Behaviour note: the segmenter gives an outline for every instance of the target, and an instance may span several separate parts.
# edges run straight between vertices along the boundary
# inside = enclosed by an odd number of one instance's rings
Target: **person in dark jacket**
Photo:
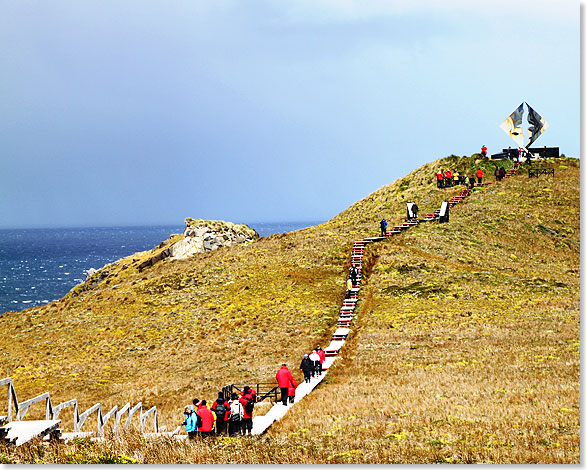
[[[474,187],[476,183],[476,181],[474,176],[471,176],[469,179],[469,187],[470,189]]]
[[[225,434],[227,431],[227,427],[230,417],[230,404],[224,398],[223,392],[219,392],[218,397],[212,405],[211,409],[216,415],[216,434]]]
[[[309,359],[309,355],[304,353],[304,357],[301,362],[300,369],[303,373],[304,375],[304,379],[306,383],[309,383],[310,381],[313,369],[313,364],[311,360]]]
[[[501,182],[505,177],[506,173],[504,167],[501,166],[499,170],[499,174]]]
[[[384,218],[380,221],[381,237],[386,236],[387,230],[387,222]]]
[[[354,265],[352,265],[350,269],[349,275],[353,285],[356,285],[358,277],[358,270],[356,266]]]
[[[292,384],[295,389],[297,385],[290,371],[284,363],[276,374],[277,383],[281,391],[281,400],[283,405],[287,407],[288,393],[289,388]]]

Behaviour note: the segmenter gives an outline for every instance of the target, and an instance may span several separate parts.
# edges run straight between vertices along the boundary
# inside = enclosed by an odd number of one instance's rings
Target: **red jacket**
[[[449,169],[448,172],[447,170],[445,174],[446,178],[446,179],[450,179],[452,175],[451,171]]]
[[[322,349],[318,349],[317,352],[320,358],[320,364],[324,364],[323,363],[325,360],[325,351]]]
[[[224,406],[225,404],[226,412],[223,421],[229,421],[230,417],[230,405],[228,401],[224,401]],[[217,399],[212,405],[211,410],[215,412],[216,412],[217,404]]]
[[[480,169],[478,169],[476,173],[476,176],[479,178],[483,177],[483,171]]]
[[[294,380],[291,373],[287,367],[286,366],[282,366],[276,374],[276,378],[278,383],[278,387],[281,388],[288,388],[290,384],[290,383],[294,383]]]
[[[243,408],[243,419],[252,419],[252,413],[248,414],[245,408],[249,400],[253,400],[253,392],[252,394],[250,390],[246,395],[241,395],[240,399],[239,397],[239,402],[242,404]]]
[[[443,174],[440,172],[438,172],[437,175],[436,174],[438,180],[441,181],[443,180]]]
[[[215,415],[212,411],[208,409],[207,405],[198,409],[197,414],[202,419],[202,424],[198,431],[203,432],[208,432],[213,430],[215,419]]]
[[[295,392],[297,385],[295,382],[294,384],[290,384],[290,386],[288,388],[288,396],[295,396]]]
[[[481,149],[482,152],[486,153],[487,152],[487,148],[484,144]]]

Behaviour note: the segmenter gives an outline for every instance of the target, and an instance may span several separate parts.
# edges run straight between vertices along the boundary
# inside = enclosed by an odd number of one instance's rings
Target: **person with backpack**
[[[506,172],[503,166],[501,166],[499,170],[499,174],[500,180],[501,181],[505,178]]]
[[[325,361],[325,352],[321,347],[319,344],[316,348],[317,354],[318,354],[320,358],[319,369],[318,373],[320,376],[323,372],[323,364]]]
[[[212,405],[211,409],[216,415],[216,432],[218,435],[227,433],[227,428],[230,416],[230,404],[224,398],[223,392],[219,392],[216,401]]]
[[[479,168],[476,173],[477,180],[479,185],[482,184],[483,172],[481,168]]]
[[[244,410],[242,405],[238,399],[238,393],[232,393],[231,400],[229,403],[230,409],[230,413],[228,434],[232,437],[238,434],[240,434],[243,415]]]
[[[245,434],[251,435],[252,431],[252,420],[255,401],[255,394],[253,390],[251,390],[249,386],[245,386],[240,396],[239,400],[243,407],[243,416],[241,424],[242,428],[242,435],[247,435]]]
[[[387,230],[387,222],[384,218],[380,221],[381,237],[386,236]]]
[[[290,371],[284,363],[281,368],[277,371],[276,375],[276,379],[281,392],[281,401],[284,406],[287,406],[289,388],[291,385],[296,389],[297,385]]]
[[[206,438],[213,434],[213,431],[216,420],[216,415],[209,409],[208,409],[206,400],[202,400],[200,405],[201,405],[196,414],[201,418],[201,425],[198,430],[199,435],[203,438]]]
[[[184,422],[180,424],[186,426],[186,432],[191,440],[196,437],[198,428],[197,427],[197,417],[191,406],[187,405],[184,410],[184,413],[186,417]]]
[[[309,383],[311,378],[313,368],[313,364],[311,360],[309,359],[309,355],[304,353],[304,357],[301,362],[300,369],[303,372],[304,376],[305,383]]]

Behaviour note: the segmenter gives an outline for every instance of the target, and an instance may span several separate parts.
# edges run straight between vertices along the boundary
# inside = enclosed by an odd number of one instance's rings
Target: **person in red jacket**
[[[439,188],[443,188],[444,186],[443,178],[443,174],[440,169],[436,175],[437,179],[437,187]]]
[[[281,400],[283,405],[287,406],[288,395],[288,391],[291,384],[295,387],[298,387],[294,380],[291,373],[284,363],[276,374],[276,378],[278,383],[278,387],[280,388],[281,392]]]
[[[483,170],[479,168],[476,173],[477,179],[478,184],[482,184]]]
[[[293,402],[294,404],[296,390],[297,384],[293,385],[291,382],[290,385],[288,389],[288,402],[292,404]]]
[[[219,392],[218,397],[212,405],[211,409],[216,415],[216,434],[225,434],[227,431],[227,426],[230,419],[230,404],[226,399],[225,401],[223,392]]]
[[[249,436],[252,432],[252,419],[253,409],[255,401],[255,391],[250,388],[249,386],[245,386],[238,401],[243,405],[243,416],[241,426],[241,431],[244,436],[248,432]]]
[[[202,422],[201,427],[197,430],[202,438],[205,438],[209,436],[213,433],[214,424],[216,420],[216,416],[212,411],[208,409],[207,405],[206,400],[202,400],[200,405],[201,405],[196,414],[200,417]]]
[[[481,153],[482,157],[486,158],[487,154],[487,148],[484,144],[481,149]]]
[[[445,186],[450,187],[452,186],[452,174],[451,170],[447,169],[445,173],[445,179],[444,177],[445,182]]]
[[[325,352],[321,347],[319,344],[316,349],[317,354],[319,355],[320,359],[318,374],[321,375],[323,372],[323,364],[325,360]]]

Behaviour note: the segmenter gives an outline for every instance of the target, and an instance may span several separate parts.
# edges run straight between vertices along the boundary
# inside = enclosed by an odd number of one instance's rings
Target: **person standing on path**
[[[381,233],[381,237],[382,237],[386,236],[387,226],[387,221],[383,218],[380,222]]]
[[[230,405],[224,398],[223,392],[219,392],[218,397],[212,405],[211,409],[216,415],[216,430],[217,434],[226,434],[230,415]]]
[[[290,371],[284,363],[276,374],[277,382],[281,392],[281,400],[283,405],[287,407],[288,393],[289,388],[292,384],[296,389],[297,385]]]
[[[293,404],[295,399],[296,389],[297,385],[293,386],[291,383],[288,389],[288,400],[290,404]]]
[[[347,285],[346,286],[347,288],[346,297],[344,298],[349,299],[351,295],[351,291],[353,288],[352,278],[351,280],[350,277],[347,281]]]
[[[453,174],[453,182],[454,186],[456,186],[460,184],[460,173],[457,171],[459,170],[455,170]]]
[[[444,187],[443,175],[441,171],[442,170],[438,171],[436,175],[437,181],[437,187],[441,189],[442,188]]]
[[[304,357],[301,362],[300,369],[303,372],[304,376],[305,383],[309,383],[311,378],[311,374],[313,367],[313,365],[310,359],[308,354],[304,354]]]
[[[201,405],[196,414],[201,418],[202,424],[198,431],[199,435],[203,438],[206,438],[212,435],[216,418],[216,416],[207,406],[206,400],[202,400]]]
[[[318,355],[316,350],[314,349],[310,355],[309,354],[309,358],[312,363],[313,368],[312,371],[312,377],[317,376],[319,375],[318,370],[319,372],[320,364],[320,356]]]
[[[184,410],[184,413],[186,417],[184,422],[180,425],[185,425],[186,429],[186,433],[187,433],[190,439],[194,439],[197,434],[197,417],[191,406],[187,405]]]
[[[230,404],[230,412],[229,431],[229,436],[233,437],[241,432],[241,427],[243,416],[243,407],[238,398],[238,393],[232,393]]]
[[[483,158],[486,158],[487,156],[487,148],[484,144],[481,149],[481,154]]]
[[[471,189],[476,186],[476,181],[473,175],[469,179],[469,188]]]
[[[239,400],[243,407],[242,430],[242,435],[251,435],[252,431],[252,422],[254,406],[255,398],[253,392],[249,386],[245,386],[242,392]]]
[[[447,187],[451,187],[452,185],[452,173],[450,169],[447,169],[445,172],[445,178],[444,176],[445,186]]]
[[[478,184],[482,184],[483,172],[481,168],[479,168],[476,173],[476,177],[477,177]]]
[[[352,280],[353,285],[355,285],[357,284],[358,276],[358,268],[354,265],[352,265],[350,269],[349,275],[351,280]]]
[[[316,348],[317,353],[320,357],[319,370],[318,372],[320,376],[323,372],[323,364],[325,361],[325,352],[321,347],[319,344]]]
[[[501,166],[499,170],[499,174],[501,182],[505,177],[506,173],[506,172],[503,166]]]

